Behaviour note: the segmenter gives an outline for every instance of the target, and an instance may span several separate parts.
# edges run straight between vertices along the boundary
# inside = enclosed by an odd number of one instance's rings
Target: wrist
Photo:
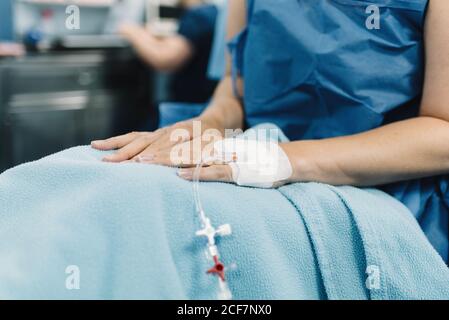
[[[241,105],[233,99],[228,99],[222,98],[213,100],[212,102],[201,115],[200,118],[207,122],[212,123],[217,127],[215,128],[222,130],[223,132],[227,129],[232,130],[236,130],[243,129],[244,117]]]
[[[292,168],[292,175],[288,182],[292,183],[297,182],[314,182],[319,181],[319,167],[313,157],[312,153],[308,151],[310,142],[306,141],[301,141],[297,142],[285,143],[280,145],[286,154],[290,161]]]
[[[226,129],[223,121],[217,116],[213,114],[204,113],[194,119],[200,121],[204,129],[215,129],[219,130],[223,135]]]

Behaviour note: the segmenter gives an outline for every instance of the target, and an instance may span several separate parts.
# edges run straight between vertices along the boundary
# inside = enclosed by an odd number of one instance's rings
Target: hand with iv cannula
[[[201,163],[202,167],[198,179],[209,181],[233,182],[241,185],[268,186],[279,185],[287,182],[290,175],[289,170],[280,170],[281,176],[272,175],[272,179],[277,181],[269,181],[270,175],[261,175],[259,170],[249,170],[256,167],[253,162],[250,166],[241,159],[247,158],[241,154],[240,159],[234,159],[234,164],[224,163],[223,159],[211,158],[215,142],[229,136],[225,131],[229,130],[233,131],[232,135],[241,133],[244,126],[244,115],[241,100],[234,95],[234,86],[231,74],[230,60],[228,56],[228,65],[226,74],[216,90],[213,98],[208,108],[197,118],[181,122],[166,128],[162,128],[153,132],[133,132],[125,135],[92,142],[92,147],[101,150],[117,150],[114,154],[105,157],[103,161],[116,163],[127,162],[136,162],[180,167],[179,176],[188,180],[194,180],[195,166]],[[229,26],[229,37],[235,36],[245,26],[245,15],[243,10],[236,10],[231,6],[230,11],[234,16]],[[139,38],[148,37],[149,33],[144,28],[129,25],[123,27],[121,32],[131,38],[135,37],[135,42]],[[177,157],[173,158],[173,152],[178,149],[191,149],[187,157],[183,157],[179,162]],[[241,95],[243,89],[243,82],[239,77],[236,84],[237,90]],[[281,156],[285,161],[286,157],[282,149],[275,148]],[[259,169],[267,170],[266,164]],[[291,167],[287,159],[287,168]],[[271,167],[278,167],[274,163]],[[266,150],[262,145],[261,150]]]
[[[449,62],[445,57],[449,56],[449,46],[446,40],[448,34],[443,13],[449,13],[449,4],[445,1],[431,1],[427,14],[425,39],[426,49],[426,70],[419,114],[414,117],[384,125],[359,133],[321,139],[299,140],[280,145],[292,164],[292,175],[288,182],[319,182],[334,185],[377,186],[400,181],[404,181],[449,173],[449,152],[447,146],[449,134],[449,117],[446,104],[449,99],[447,87],[449,70]],[[230,72],[221,83],[210,106],[200,117],[204,127],[210,126],[222,132],[226,128],[236,129],[243,128],[244,111],[242,103],[234,94]],[[147,144],[138,143],[138,147],[125,147],[134,139],[129,136],[117,140],[93,143],[94,147],[105,150],[124,147],[116,154],[106,159],[110,161],[120,161],[132,159],[141,153],[145,154],[147,146],[153,153],[163,155],[164,150],[150,145],[158,140],[157,144],[169,145],[170,134],[176,127],[161,129],[156,133],[150,133]],[[232,38],[245,27],[246,12],[243,1],[231,1],[229,14],[230,18],[229,33]],[[228,165],[212,171],[213,166],[202,170],[201,180],[229,180],[232,173]],[[180,175],[189,178],[193,173],[187,169]],[[238,91],[242,92],[242,79],[239,80]],[[187,126],[185,122],[177,126]],[[273,114],[274,119],[279,115]],[[159,159],[168,159],[163,156]]]
[[[197,118],[177,123],[171,126],[159,129],[153,132],[133,132],[125,135],[114,137],[104,140],[93,141],[91,144],[93,148],[100,150],[117,150],[112,154],[102,159],[106,162],[118,163],[131,161],[143,163],[182,167],[191,170],[181,170],[178,175],[187,179],[193,179],[193,169],[202,159],[204,148],[224,138],[226,128],[240,132],[243,127],[243,112],[239,101],[232,96],[232,85],[229,75],[222,82],[217,89],[215,96],[208,108]],[[209,162],[201,173],[201,180],[232,182],[232,170],[228,165],[217,163],[213,165]],[[184,158],[182,163],[174,163],[172,153],[175,148],[183,148],[185,145],[192,150],[190,157]],[[199,146],[199,150],[194,146]]]

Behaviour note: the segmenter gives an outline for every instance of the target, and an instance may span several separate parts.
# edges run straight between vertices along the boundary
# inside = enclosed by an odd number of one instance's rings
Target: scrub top
[[[423,31],[428,0],[247,0],[248,16],[247,28],[229,43],[233,62],[233,76],[241,75],[245,81],[243,100],[247,124],[251,126],[267,122],[276,123],[291,140],[309,139],[320,139],[359,133],[396,121],[418,116],[422,93],[424,68],[424,48]],[[448,218],[449,206],[448,177],[444,176],[398,183],[381,187],[406,205],[419,221],[429,240],[444,259],[448,261]]]
[[[174,102],[193,103],[204,103],[210,100],[218,82],[217,80],[208,79],[208,68],[213,41],[218,10],[215,5],[200,5],[189,9],[185,12],[181,18],[178,33],[189,41],[194,48],[194,54],[191,60],[183,67],[174,74],[171,86],[172,98]]]
[[[13,33],[12,10],[12,1],[10,0],[1,0],[0,3],[0,41],[12,41],[13,39]]]

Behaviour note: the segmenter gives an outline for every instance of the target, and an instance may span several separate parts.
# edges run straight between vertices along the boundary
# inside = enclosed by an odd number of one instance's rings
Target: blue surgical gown
[[[245,80],[243,99],[248,127],[265,122],[276,123],[292,140],[307,139],[320,139],[354,134],[369,130],[392,122],[417,116],[422,95],[424,66],[424,49],[423,32],[428,0],[247,0],[248,16],[247,28],[229,43],[233,64],[233,75],[243,76]],[[449,196],[447,175],[387,185],[382,188],[405,204],[417,218],[429,240],[444,259],[448,261],[448,224]]]

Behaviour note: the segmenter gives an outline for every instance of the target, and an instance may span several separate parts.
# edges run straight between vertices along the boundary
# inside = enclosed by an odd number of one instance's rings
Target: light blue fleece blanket
[[[205,256],[203,239],[193,236],[199,226],[193,208],[191,184],[177,177],[174,169],[140,164],[109,164],[98,161],[104,155],[87,147],[78,147],[15,168],[0,175],[0,299],[54,298],[63,299],[215,299],[217,291],[216,279],[204,272],[212,265]],[[227,274],[235,299],[412,299],[449,298],[449,270],[428,242],[410,213],[399,202],[379,191],[347,187],[337,188],[319,184],[295,184],[275,190],[244,188],[222,183],[204,183],[201,190],[205,209],[216,224],[229,223],[234,227],[232,236],[219,240],[219,245],[224,263],[237,266]],[[79,275],[79,290],[74,283],[75,275]]]

